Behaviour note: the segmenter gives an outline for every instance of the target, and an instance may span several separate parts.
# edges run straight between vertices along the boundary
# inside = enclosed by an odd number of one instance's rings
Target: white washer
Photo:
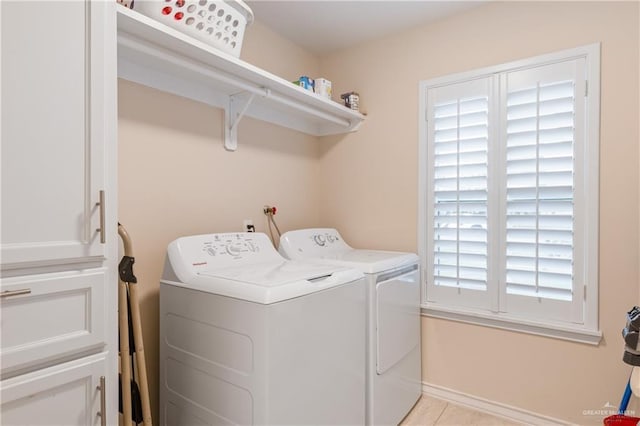
[[[364,273],[367,286],[367,348],[366,423],[370,425],[397,425],[411,409],[421,395],[420,301],[419,276],[419,259],[417,255],[410,253],[354,249],[346,244],[336,229],[318,228],[291,231],[281,235],[279,251],[287,258],[297,260],[312,260],[320,264],[333,265],[356,268]]]
[[[265,234],[256,233],[202,235],[180,238],[170,244],[160,289],[160,400],[162,425],[240,424],[245,425],[363,424],[365,420],[365,292],[363,274],[355,269],[285,260],[274,248]]]

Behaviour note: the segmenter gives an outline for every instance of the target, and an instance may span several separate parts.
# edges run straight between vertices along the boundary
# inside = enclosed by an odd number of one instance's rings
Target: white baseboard
[[[429,396],[489,414],[524,424],[535,425],[570,425],[571,423],[501,403],[493,401],[440,386],[422,382],[422,390],[425,395]]]

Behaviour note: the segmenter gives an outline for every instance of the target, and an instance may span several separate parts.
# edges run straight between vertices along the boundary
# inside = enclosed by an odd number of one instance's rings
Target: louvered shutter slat
[[[488,97],[475,97],[434,105],[434,173],[433,177],[434,211],[433,224],[434,272],[433,283],[438,286],[472,289],[486,289],[487,279],[487,216],[488,182],[487,156],[488,148]]]
[[[506,245],[506,280],[507,294],[542,297],[560,300],[570,300],[573,283],[573,233],[574,221],[573,196],[574,186],[574,81],[562,81],[550,84],[540,84],[524,89],[508,91],[506,109],[506,221],[505,225]]]

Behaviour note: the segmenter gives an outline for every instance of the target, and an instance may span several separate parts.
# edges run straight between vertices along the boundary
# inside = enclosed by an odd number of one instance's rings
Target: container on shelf
[[[226,1],[218,0],[137,0],[133,5],[133,9],[147,16],[231,55],[239,58],[246,26],[253,22],[253,11],[241,0],[230,0]]]
[[[314,80],[306,76],[301,76],[298,80],[298,85],[304,89],[310,91],[314,92]]]
[[[125,7],[131,9],[133,8],[133,0],[116,0],[117,3],[120,4]]]
[[[341,95],[341,99],[343,100],[346,107],[356,111],[359,111],[359,94],[355,92],[349,92]]]
[[[324,78],[316,78],[314,82],[314,92],[319,95],[328,99],[331,99],[332,95],[332,85],[331,81]]]

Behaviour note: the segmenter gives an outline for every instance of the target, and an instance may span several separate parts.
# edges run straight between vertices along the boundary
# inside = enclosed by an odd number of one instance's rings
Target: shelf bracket
[[[225,116],[224,143],[225,148],[229,151],[235,151],[237,148],[237,133],[238,125],[257,94],[254,93],[242,92],[241,93],[230,95],[228,105],[224,112]]]

